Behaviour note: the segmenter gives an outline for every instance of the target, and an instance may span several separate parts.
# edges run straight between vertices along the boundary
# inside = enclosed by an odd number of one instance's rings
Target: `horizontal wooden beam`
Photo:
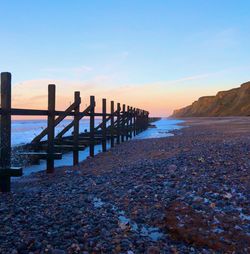
[[[18,156],[31,156],[38,157],[40,159],[47,159],[48,157],[52,158],[56,160],[61,160],[62,158],[62,153],[59,153],[49,154],[45,152],[21,152],[16,154]]]
[[[3,176],[16,177],[22,176],[23,172],[21,167],[11,167],[9,168],[0,168],[0,176],[3,177]]]
[[[30,109],[26,109],[12,108],[10,111],[11,115],[15,115],[30,116],[47,116],[48,114],[48,110]],[[65,113],[65,111],[60,111],[56,110],[55,113],[56,116],[64,115]],[[81,112],[78,114],[76,114],[80,117],[86,116],[90,116],[90,113],[85,113]],[[94,116],[103,116],[103,113],[94,113]],[[0,115],[7,112],[1,108],[0,109]],[[66,115],[68,116],[73,116],[75,115],[74,112],[71,112]],[[111,116],[111,113],[107,113],[106,116]],[[117,116],[117,113],[112,114],[115,116]],[[146,113],[148,113],[147,111]]]
[[[59,145],[58,144],[53,146],[57,149],[68,150],[73,151],[75,149],[74,145],[63,145],[65,144]],[[79,146],[78,145],[77,150],[85,150],[86,146]]]

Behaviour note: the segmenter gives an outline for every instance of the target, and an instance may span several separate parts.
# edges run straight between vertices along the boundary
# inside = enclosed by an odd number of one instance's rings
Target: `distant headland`
[[[201,97],[190,105],[186,107],[176,110],[174,110],[172,117],[197,117],[220,116],[250,116],[250,80],[249,82],[243,83],[240,87],[228,90],[229,91],[222,91],[218,92],[216,96],[207,96]]]

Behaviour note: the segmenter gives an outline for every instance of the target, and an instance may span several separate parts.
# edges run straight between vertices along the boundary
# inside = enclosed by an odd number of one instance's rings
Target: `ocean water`
[[[46,120],[13,120],[12,123],[12,145],[16,146],[30,142],[31,140],[45,128],[47,123]],[[169,133],[170,131],[183,128],[182,126],[178,125],[183,122],[182,120],[162,118],[162,119],[151,124],[155,125],[155,128],[149,128],[132,139],[137,139],[159,138],[171,136],[174,134]],[[40,160],[40,164],[26,167],[22,170],[24,175],[28,175],[34,172],[42,171],[46,169],[46,160]],[[73,159],[72,152],[64,154],[62,160],[55,160],[55,167],[64,166],[71,166],[73,163]],[[85,130],[89,130],[89,119],[85,119],[80,121],[80,132],[83,132]],[[88,147],[83,151],[79,151],[79,160],[81,161],[85,159],[89,156],[89,149]],[[63,121],[56,129],[56,133],[57,133],[72,120],[68,119]],[[101,144],[95,146],[95,154],[100,153],[102,149]],[[94,126],[96,126],[100,123],[101,119],[97,119]],[[110,149],[110,144],[111,143],[107,142],[107,148]],[[67,134],[71,134],[70,130]]]
[[[151,123],[157,127],[155,128],[149,128],[145,131],[136,136],[135,139],[141,139],[156,138],[160,138],[164,137],[173,136],[173,134],[168,132],[170,132],[170,131],[183,128],[184,127],[178,124],[185,122],[183,120],[173,119],[163,118],[158,121]]]
[[[12,146],[15,146],[25,144],[31,142],[33,138],[35,138],[41,131],[47,127],[47,120],[14,120],[13,119],[11,129],[12,127],[12,136],[11,140]],[[80,132],[84,132],[85,130],[89,130],[89,119],[82,119],[79,124]],[[71,119],[66,119],[61,122],[56,128],[55,133],[56,135],[66,126],[73,120]],[[97,126],[101,121],[101,119],[95,119],[95,126]],[[69,130],[65,135],[70,135],[72,131],[73,130]],[[45,138],[42,140],[46,140],[46,136]]]

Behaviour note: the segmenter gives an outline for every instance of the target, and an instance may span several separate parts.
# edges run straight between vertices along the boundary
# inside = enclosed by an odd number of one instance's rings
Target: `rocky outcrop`
[[[195,117],[218,116],[250,116],[250,82],[242,84],[239,88],[230,89],[232,90],[218,92],[216,96],[206,96],[200,98],[189,106],[179,109],[174,111],[172,117]]]

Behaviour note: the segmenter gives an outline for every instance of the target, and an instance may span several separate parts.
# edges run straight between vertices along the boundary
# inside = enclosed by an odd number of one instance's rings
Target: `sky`
[[[57,85],[57,109],[64,109],[72,102],[75,90],[80,90],[84,108],[88,104],[90,95],[96,95],[97,106],[103,98],[148,110],[152,116],[169,116],[173,110],[188,105],[202,96],[213,95],[222,90],[228,90],[250,80],[250,0],[157,0],[153,1],[139,0],[52,0],[21,1],[17,0],[0,0],[1,7],[0,24],[0,72],[8,71],[12,73],[13,94],[12,107],[45,109],[47,105],[47,85],[51,83]]]

